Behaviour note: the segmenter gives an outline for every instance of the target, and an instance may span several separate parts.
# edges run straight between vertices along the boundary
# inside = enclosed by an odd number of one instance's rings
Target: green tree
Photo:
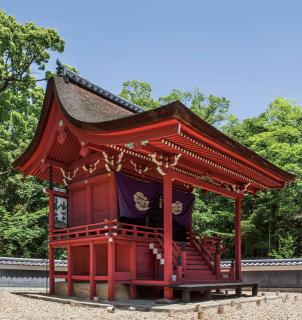
[[[150,85],[144,82],[140,82],[135,80],[130,80],[132,81],[127,81],[123,83],[123,86],[122,90],[119,95],[125,99],[133,103],[138,105],[147,110],[153,109],[159,106],[158,102],[152,98],[151,93],[152,95],[152,89]]]
[[[192,91],[183,91],[176,89],[172,90],[172,92],[166,96],[162,96],[157,99],[152,98],[152,88],[149,84],[135,80],[134,80],[124,82],[122,90],[119,95],[128,100],[138,105],[147,110],[153,109],[162,105],[170,103],[174,101],[179,100],[203,119],[213,125],[219,126],[221,122],[227,120],[229,116],[228,114],[230,101],[225,98],[218,97],[213,95],[205,96],[200,89],[195,89]]]
[[[46,242],[47,238],[45,219],[47,215],[46,210],[47,200],[42,191],[42,183],[31,177],[26,178],[12,168],[11,163],[25,150],[33,136],[38,120],[44,96],[44,89],[37,84],[39,80],[45,79],[50,73],[46,70],[46,66],[49,61],[51,52],[61,53],[64,48],[64,42],[55,30],[37,26],[33,23],[20,24],[12,17],[0,10],[0,196],[0,255],[12,255],[29,256],[31,252],[45,257],[47,250]],[[41,246],[40,250],[35,247]]]
[[[11,16],[6,15],[4,11],[0,11],[0,94],[10,88],[14,88],[23,91],[36,86],[37,79],[32,75],[32,68],[34,67],[41,71],[45,69],[50,57],[50,51],[63,52],[64,48],[64,42],[55,30],[36,26],[33,22],[20,24]]]
[[[246,256],[265,256],[270,255],[276,257],[285,257],[301,256],[302,252],[301,243],[302,245],[302,202],[301,198],[302,186],[301,182],[302,172],[302,108],[293,101],[278,97],[273,101],[265,112],[256,117],[239,121],[234,118],[224,127],[224,131],[229,135],[253,150],[278,166],[297,175],[297,180],[285,189],[274,191],[274,190],[262,192],[255,196],[250,196],[246,197],[244,202],[243,227],[245,234],[244,239]]]

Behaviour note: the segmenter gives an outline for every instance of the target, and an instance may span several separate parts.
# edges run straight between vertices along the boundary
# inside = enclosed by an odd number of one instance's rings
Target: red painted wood
[[[129,243],[117,243],[116,246],[116,272],[130,272],[131,270],[131,244]]]
[[[115,173],[111,173],[110,176],[110,195],[109,199],[110,207],[110,219],[114,219],[118,218],[118,202],[117,195],[116,180]]]
[[[72,277],[74,269],[73,266],[74,266],[73,255],[73,249],[70,244],[67,246],[68,264],[67,278],[68,292],[68,296],[72,296],[73,294],[73,286]]]
[[[112,238],[109,238],[108,241],[108,300],[111,301],[115,300],[115,243],[114,243]]]
[[[72,247],[73,267],[73,274],[76,275],[89,275],[90,271],[89,262],[89,240],[88,240],[86,245],[84,246],[74,246]]]
[[[93,200],[92,193],[92,189],[91,185],[88,184],[86,188],[86,216],[87,214],[86,224],[90,224],[94,222],[93,219],[92,204]]]
[[[102,244],[97,244],[95,245],[96,265],[96,275],[99,276],[107,276],[108,272],[108,249],[107,240],[106,243]]]
[[[172,235],[173,231],[172,216],[172,179],[170,171],[163,177],[164,213],[164,280],[166,284],[170,283],[172,279],[172,268],[173,268],[172,264],[173,260],[172,255],[173,255],[172,244]],[[164,297],[168,299],[173,299],[173,290],[168,287],[164,287]]]
[[[155,266],[156,262],[155,257],[152,252],[149,248],[149,244],[139,243],[137,243],[136,248],[136,275],[137,279],[154,279],[155,275]]]
[[[48,150],[50,149],[56,139],[57,133],[56,129],[59,118],[58,114],[56,110],[56,103],[54,100],[50,108],[48,121],[43,133],[43,135],[37,148],[28,161],[19,169],[25,173],[25,175],[30,175],[33,171],[35,167],[41,164],[41,156],[46,158]]]
[[[228,197],[235,199],[238,195],[237,193],[233,192],[221,187],[208,183],[207,182],[190,177],[175,171],[173,171],[172,174],[173,178],[179,181],[190,184],[193,186],[196,186],[209,191]]]
[[[50,290],[50,294],[55,294],[55,284],[54,273],[55,269],[54,260],[54,248],[51,246],[49,246],[49,276]]]
[[[106,173],[103,178],[96,182],[92,185],[93,195],[93,222],[96,223],[108,219],[117,218],[117,210],[116,210],[112,200],[111,201],[112,195],[111,187],[112,181],[112,177],[109,177]]]
[[[75,226],[86,225],[86,215],[87,207],[86,203],[87,199],[86,185],[84,185],[81,189],[73,190],[69,192],[72,193],[72,206],[73,210],[71,213],[72,216],[71,221],[72,224],[69,226]]]
[[[240,161],[248,165],[266,175],[272,178],[272,179],[276,179],[277,181],[281,181],[281,179],[272,173],[262,167],[258,165],[257,165],[248,159],[241,156],[234,152],[229,150],[227,146],[223,146],[219,144],[213,140],[206,137],[196,132],[190,128],[184,125],[182,127],[182,131],[186,134],[188,133],[195,137],[202,142],[204,142],[215,148],[223,153],[232,157],[235,159]]]
[[[96,267],[95,259],[96,261],[95,252],[95,247],[93,242],[91,240],[89,247],[89,255],[90,261],[89,265],[90,269],[89,271],[90,281],[90,300],[91,298],[92,300],[96,293],[96,284],[94,279]]]
[[[69,216],[69,226],[77,226],[95,223],[103,221],[106,219],[116,219],[118,214],[115,180],[113,172],[109,177],[108,174],[102,174],[95,177],[87,178],[86,177],[81,180],[71,184],[68,187],[70,195],[70,204],[73,209]]]
[[[242,199],[239,198],[235,199],[235,276],[237,280],[241,280],[242,279],[241,268],[241,200]]]
[[[132,242],[131,245],[131,250],[130,263],[131,277],[132,281],[134,278],[135,280],[137,276],[136,275],[137,271],[136,270],[136,259],[137,255],[136,246],[136,242]],[[135,299],[137,294],[136,290],[136,286],[133,284],[131,284],[130,287],[130,297],[133,299]]]

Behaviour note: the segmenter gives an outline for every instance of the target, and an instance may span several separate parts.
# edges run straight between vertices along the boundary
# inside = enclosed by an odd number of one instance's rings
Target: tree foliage
[[[37,84],[37,80],[47,77],[50,73],[45,69],[50,57],[50,52],[62,52],[64,48],[64,42],[55,30],[37,26],[33,23],[20,24],[12,17],[0,10],[0,240],[0,255],[30,256],[31,255],[43,257],[47,254],[46,210],[47,200],[42,191],[43,184],[32,177],[26,178],[12,168],[12,162],[25,150],[33,136],[38,120],[44,96],[44,89]],[[38,79],[34,75],[40,75]]]
[[[205,96],[200,89],[196,88],[191,91],[184,91],[176,89],[172,90],[172,92],[166,96],[160,96],[157,100],[152,97],[152,89],[149,84],[135,80],[123,82],[123,87],[120,96],[138,105],[147,110],[153,109],[162,105],[170,103],[178,100],[184,104],[203,119],[209,123],[217,126],[228,118],[229,105],[230,101],[223,97],[218,97],[213,95]]]

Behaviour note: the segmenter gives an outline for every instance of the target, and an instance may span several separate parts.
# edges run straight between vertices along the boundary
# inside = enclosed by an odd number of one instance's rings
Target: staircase
[[[198,283],[221,280],[222,277],[220,269],[220,255],[223,249],[220,245],[220,239],[216,238],[206,238],[208,237],[201,238],[195,235],[189,234],[187,239],[185,242],[173,241],[173,273],[172,277],[173,281],[177,281],[179,283],[191,283],[198,282]],[[165,264],[163,249],[164,246],[162,238],[157,238],[158,242],[153,242],[149,244],[149,248],[152,252],[161,267]],[[222,249],[216,249],[220,247]]]
[[[160,246],[156,243],[150,243],[149,245],[149,249],[152,250],[153,255],[154,255],[159,262],[160,265],[164,265],[164,263],[163,250],[161,246]]]
[[[216,276],[212,270],[212,268],[211,268],[193,243],[194,242],[190,241],[186,243],[186,259],[184,267],[185,270],[184,273],[183,281],[189,280],[195,280],[200,282],[210,280],[215,280]]]

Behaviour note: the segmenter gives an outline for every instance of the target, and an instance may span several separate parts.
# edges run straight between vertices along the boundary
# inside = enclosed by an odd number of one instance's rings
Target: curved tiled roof
[[[48,265],[48,259],[42,259],[24,258],[4,257],[0,257],[0,265],[6,265],[25,266],[44,266]],[[67,265],[67,261],[65,260],[55,260],[55,266],[58,267],[66,267]]]
[[[295,258],[291,259],[256,259],[246,260],[242,260],[242,266],[287,266],[302,265],[302,258]],[[222,261],[221,264],[224,267],[228,267],[231,265],[231,261]]]
[[[294,258],[292,259],[260,259],[242,260],[242,266],[289,266],[302,265],[302,258]],[[48,263],[48,259],[42,259],[22,258],[4,257],[0,257],[0,265],[9,265],[40,266],[44,266]],[[60,267],[67,267],[67,260],[55,260],[55,266]],[[232,264],[230,260],[226,260],[221,262],[222,267],[228,267]]]

